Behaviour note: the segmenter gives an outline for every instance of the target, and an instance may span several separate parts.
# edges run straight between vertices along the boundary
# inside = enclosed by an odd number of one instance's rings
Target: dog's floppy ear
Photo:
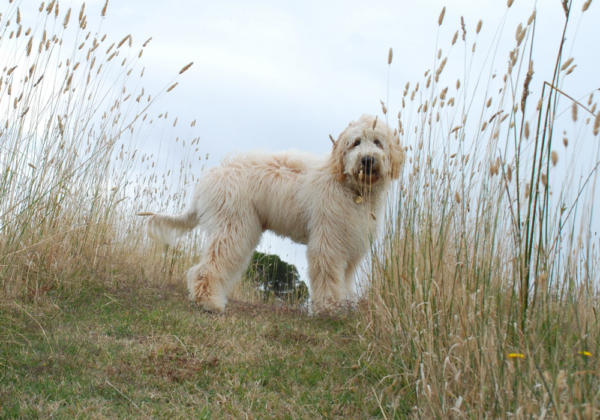
[[[391,177],[393,179],[399,178],[402,168],[404,163],[405,155],[403,148],[400,143],[397,135],[393,135],[391,139],[390,155]]]
[[[345,181],[346,177],[344,170],[344,165],[343,142],[343,132],[334,143],[330,159],[331,161],[331,171],[336,180],[341,183]]]

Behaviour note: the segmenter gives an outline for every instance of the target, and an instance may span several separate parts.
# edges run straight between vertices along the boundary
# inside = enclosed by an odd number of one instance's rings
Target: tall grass
[[[600,415],[600,336],[598,328],[599,253],[593,234],[599,227],[593,216],[600,151],[596,126],[600,121],[593,85],[585,99],[577,101],[561,89],[563,80],[574,71],[575,61],[565,56],[566,37],[578,3],[565,1],[542,5],[564,10],[564,26],[550,80],[542,81],[533,76],[539,61],[535,11],[515,29],[515,46],[509,53],[504,74],[483,67],[480,74],[467,71],[478,62],[477,37],[483,25],[480,20],[469,33],[463,19],[446,52],[438,49],[434,66],[417,85],[405,85],[398,128],[410,148],[407,169],[390,208],[384,239],[374,250],[371,290],[365,324],[376,345],[368,355],[373,361],[383,357],[393,368],[374,391],[380,400],[382,413],[388,417],[410,414],[427,418],[470,417],[545,417],[594,418]],[[465,68],[463,78],[450,80],[443,72],[454,65]],[[530,94],[535,84],[542,86],[540,97]],[[571,159],[571,165],[557,166],[560,158]],[[570,119],[579,125],[573,129],[565,123]],[[578,141],[569,143],[569,129]],[[498,51],[493,45],[481,52]],[[438,21],[443,24],[444,10]]]
[[[0,284],[5,296],[25,295],[35,297],[73,279],[75,284],[87,275],[115,279],[124,276],[151,277],[154,272],[164,277],[164,269],[175,263],[173,251],[168,255],[169,263],[157,258],[141,258],[152,249],[145,241],[141,221],[134,216],[141,206],[165,198],[173,182],[184,184],[192,181],[187,166],[180,168],[178,181],[147,174],[155,164],[155,156],[138,151],[145,128],[166,121],[168,112],[154,116],[150,113],[158,97],[172,91],[177,82],[173,80],[165,84],[164,90],[152,95],[142,85],[144,69],[141,57],[150,40],[136,46],[130,33],[115,40],[101,31],[108,2],[90,19],[84,2],[78,10],[64,10],[54,1],[40,3],[39,11],[21,10],[18,2],[9,1],[0,17],[0,58],[3,63],[0,80]],[[185,201],[185,196],[168,197],[177,205]],[[155,269],[148,269],[152,261],[161,261]],[[190,67],[191,63],[181,68],[180,75]],[[187,148],[194,148],[195,138]]]

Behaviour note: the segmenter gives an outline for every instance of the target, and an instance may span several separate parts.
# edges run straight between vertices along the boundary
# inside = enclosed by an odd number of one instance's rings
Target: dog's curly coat
[[[148,222],[149,233],[154,238],[171,244],[176,236],[200,224],[205,232],[207,240],[200,262],[188,271],[187,280],[190,296],[207,310],[223,311],[230,291],[248,265],[252,252],[257,245],[263,231],[269,230],[302,244],[306,244],[313,306],[317,310],[329,308],[352,298],[355,269],[369,247],[369,239],[376,233],[376,221],[391,180],[398,177],[404,160],[404,154],[397,135],[384,123],[371,116],[363,115],[358,121],[350,123],[335,142],[330,156],[322,158],[296,152],[272,154],[246,154],[229,159],[220,166],[209,169],[196,186],[191,204],[186,212],[179,216],[153,215]]]

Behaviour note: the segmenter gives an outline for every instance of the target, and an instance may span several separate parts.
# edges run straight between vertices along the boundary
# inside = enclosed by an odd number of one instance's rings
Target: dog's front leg
[[[314,310],[318,312],[322,311],[335,309],[344,302],[346,297],[345,274],[347,263],[341,251],[330,245],[327,245],[327,241],[323,240],[308,244],[307,254],[309,266],[309,272],[311,287],[311,298]]]

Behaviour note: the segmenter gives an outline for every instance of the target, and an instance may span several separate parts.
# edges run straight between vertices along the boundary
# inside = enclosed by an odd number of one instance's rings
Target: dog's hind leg
[[[228,295],[248,265],[252,252],[257,245],[262,232],[262,228],[257,216],[249,212],[244,214],[230,215],[225,220],[221,220],[218,225],[214,225],[200,263],[189,270],[187,276],[187,281],[190,298],[202,306],[205,310],[222,312],[225,308]]]

